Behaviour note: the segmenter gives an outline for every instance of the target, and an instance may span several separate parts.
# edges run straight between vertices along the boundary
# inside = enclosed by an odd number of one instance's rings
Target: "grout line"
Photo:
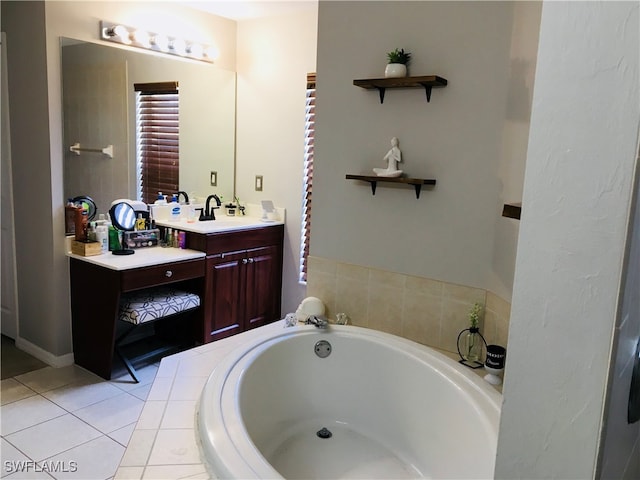
[[[43,393],[51,392],[55,390],[72,386],[81,382],[81,380],[79,380],[62,385],[58,387],[46,390],[41,393],[36,391],[15,377],[10,377],[31,391],[34,394],[6,404],[0,407],[0,413],[5,406],[10,405],[22,400],[38,396],[42,399],[55,405],[63,411],[63,413],[43,421],[8,434],[9,435],[23,431],[54,419],[59,418],[67,414],[69,414],[76,418],[100,434],[100,435],[96,437],[69,448],[38,461],[37,462],[10,441],[5,434],[0,436],[0,437],[19,452],[30,461],[39,464],[47,460],[93,441],[95,441],[105,437],[114,442],[118,445],[124,448],[123,452],[114,469],[114,476],[117,471],[128,446],[131,436],[129,438],[126,445],[124,445],[110,436],[112,432],[106,433],[79,417],[73,412],[52,400],[44,396]],[[100,383],[108,383],[117,387],[122,392],[115,395],[115,396],[119,396],[122,394],[126,394],[141,402],[145,403],[147,399],[142,399],[133,394],[128,391],[121,388],[116,384],[96,376],[101,381],[91,385],[96,385]],[[148,366],[156,366],[154,377],[151,381],[140,386],[143,387],[149,384],[153,385],[159,366],[155,363]],[[114,397],[108,397],[80,408],[89,407],[110,399]],[[173,389],[176,376],[174,372],[171,384],[170,395]],[[154,437],[154,441],[148,455],[150,456],[152,450],[157,436],[158,429],[156,429],[156,433]],[[165,413],[168,400],[165,404],[165,411],[163,411],[163,418]],[[140,416],[139,414],[137,419],[134,423],[137,425]],[[57,478],[49,475],[48,478],[56,479]],[[2,478],[9,478],[5,475],[2,475]],[[99,455],[100,451],[95,453]],[[125,426],[115,430],[116,431]]]

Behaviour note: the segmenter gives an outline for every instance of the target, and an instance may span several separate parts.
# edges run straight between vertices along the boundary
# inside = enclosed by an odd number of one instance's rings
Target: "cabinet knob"
[[[244,258],[243,260],[242,258],[242,264],[246,264],[245,265],[248,263],[248,259]]]
[[[254,258],[249,258],[248,261],[250,263],[254,263]]]
[[[168,270],[165,272],[165,276],[168,278],[172,277],[173,273],[171,270]]]

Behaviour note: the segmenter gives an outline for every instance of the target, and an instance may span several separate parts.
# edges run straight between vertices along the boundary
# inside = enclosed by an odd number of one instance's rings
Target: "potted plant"
[[[479,322],[483,307],[480,303],[475,303],[468,312],[469,327],[459,333],[457,341],[458,347],[458,352],[461,358],[460,362],[472,368],[480,368],[484,363],[481,361],[482,347],[485,342],[479,331]]]
[[[470,327],[473,328],[477,329],[479,326],[479,320],[480,314],[482,310],[482,305],[476,302],[471,308],[468,314],[468,316],[470,323]]]
[[[385,69],[385,77],[389,78],[398,77],[403,77],[407,76],[407,68],[411,60],[411,53],[403,51],[405,50],[396,48],[392,51],[387,53],[388,64]]]

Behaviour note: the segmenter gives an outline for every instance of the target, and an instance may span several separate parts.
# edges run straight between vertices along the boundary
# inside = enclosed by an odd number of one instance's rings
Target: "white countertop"
[[[130,255],[113,255],[111,252],[103,254],[91,256],[80,256],[67,251],[67,256],[81,260],[114,270],[126,270],[136,268],[145,267],[200,258],[204,258],[206,254],[200,251],[188,249],[183,249],[168,247],[148,247],[136,249],[134,254]]]
[[[285,223],[281,220],[267,221],[262,221],[259,217],[239,216],[228,217],[218,211],[216,213],[216,220],[200,221],[198,220],[190,222],[184,219],[179,221],[160,220],[156,220],[156,224],[162,226],[189,232],[204,234],[236,231],[259,228],[274,225],[282,225]]]

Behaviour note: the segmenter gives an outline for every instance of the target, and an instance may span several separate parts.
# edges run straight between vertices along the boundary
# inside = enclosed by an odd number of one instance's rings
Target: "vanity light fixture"
[[[104,21],[100,21],[100,38],[104,40],[130,46],[183,57],[206,62],[213,63],[218,51],[214,47],[194,42],[190,42],[178,37],[173,37],[146,31],[120,24]]]

